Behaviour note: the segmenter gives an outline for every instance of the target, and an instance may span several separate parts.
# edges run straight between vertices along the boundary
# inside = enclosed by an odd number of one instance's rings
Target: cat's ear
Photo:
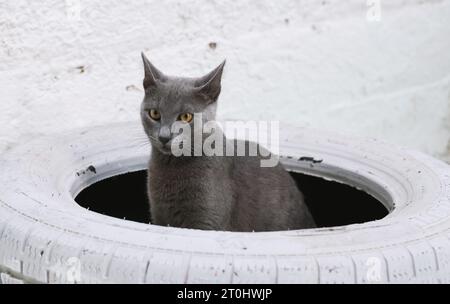
[[[200,78],[196,82],[195,93],[203,97],[209,103],[215,102],[217,99],[221,91],[221,81],[224,68],[226,63],[225,59],[219,66],[212,71],[206,75]]]
[[[145,90],[151,87],[156,87],[158,82],[162,82],[165,81],[166,77],[163,73],[158,70],[148,59],[143,52],[141,53],[144,65],[145,75],[144,82],[143,80],[143,85]]]

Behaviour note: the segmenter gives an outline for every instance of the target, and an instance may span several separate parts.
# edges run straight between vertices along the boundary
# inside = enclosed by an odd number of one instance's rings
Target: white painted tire
[[[288,169],[320,176],[354,185],[370,193],[384,203],[391,212],[386,218],[374,222],[340,227],[297,231],[254,233],[213,232],[160,227],[122,220],[90,212],[75,203],[74,198],[82,189],[99,180],[122,173],[145,169],[149,151],[132,138],[143,137],[138,123],[127,123],[75,132],[57,137],[37,139],[3,154],[0,164],[0,277],[1,283],[33,282],[56,283],[80,281],[86,283],[353,283],[450,282],[450,244],[449,240],[450,212],[450,169],[446,164],[422,154],[371,140],[357,139],[305,129],[284,128],[281,137],[281,155],[290,155],[294,158],[284,158],[283,162]],[[323,159],[323,163],[314,165],[296,160],[300,155]],[[89,171],[76,175],[93,164],[97,172]]]

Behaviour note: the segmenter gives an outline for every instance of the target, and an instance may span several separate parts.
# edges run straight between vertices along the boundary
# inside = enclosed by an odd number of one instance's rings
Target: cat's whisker
[[[156,140],[152,137],[151,139],[147,138],[135,138],[131,139],[131,141],[133,144],[142,145],[150,145],[150,140]]]
[[[137,144],[136,147],[141,148],[145,147],[149,147],[151,145],[143,144]]]
[[[136,137],[131,139],[133,141],[148,141],[149,139],[149,137],[140,137]],[[150,137],[150,138],[154,138],[152,137]]]

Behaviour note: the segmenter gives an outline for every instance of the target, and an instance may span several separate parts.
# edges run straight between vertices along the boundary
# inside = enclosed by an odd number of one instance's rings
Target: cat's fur
[[[276,167],[262,168],[260,164],[261,157],[242,156],[220,157],[208,157],[204,155],[199,157],[187,156],[175,157],[170,152],[170,142],[163,144],[165,138],[175,136],[169,132],[172,123],[183,113],[203,113],[203,121],[215,120],[216,105],[221,89],[221,78],[225,62],[206,76],[199,78],[183,78],[166,76],[152,65],[148,59],[142,54],[145,70],[145,77],[144,81],[145,95],[141,108],[141,116],[143,127],[153,147],[148,172],[148,191],[152,223],[158,225],[209,230],[236,231],[272,231],[315,227],[314,221],[295,182],[279,163]],[[161,114],[161,120],[157,122],[150,119],[147,111],[157,108]]]

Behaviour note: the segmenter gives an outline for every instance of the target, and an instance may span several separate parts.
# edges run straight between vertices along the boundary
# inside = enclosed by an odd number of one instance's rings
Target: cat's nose
[[[162,126],[159,133],[158,138],[160,142],[164,145],[168,143],[170,141],[171,137],[171,132],[169,127],[167,126]]]
[[[169,136],[163,135],[159,135],[158,139],[159,139],[160,142],[164,145],[168,143],[170,141],[171,137]]]

